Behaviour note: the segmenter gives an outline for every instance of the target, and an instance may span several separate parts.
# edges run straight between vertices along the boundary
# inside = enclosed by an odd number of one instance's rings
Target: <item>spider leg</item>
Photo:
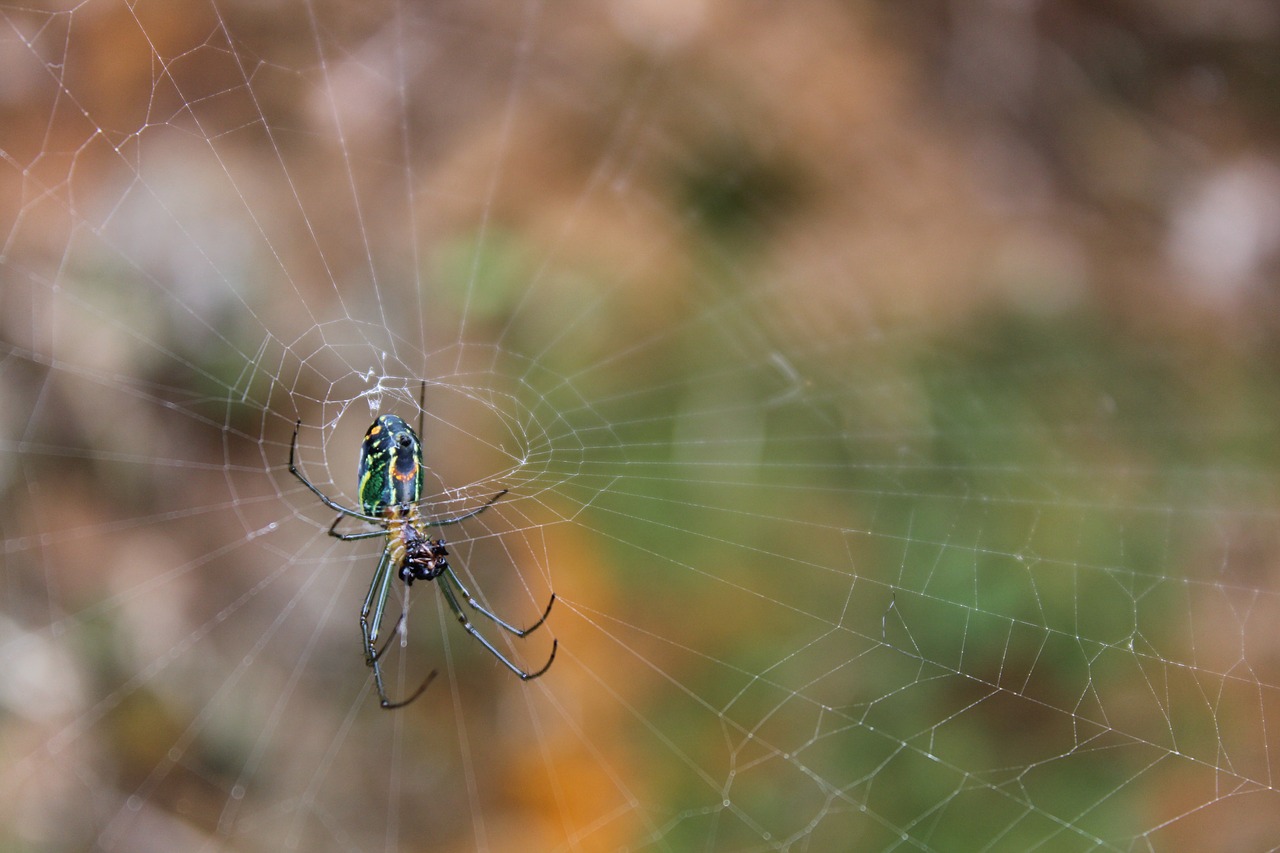
[[[335,501],[326,495],[305,476],[295,462],[298,433],[301,423],[301,418],[296,421],[291,445],[288,469],[297,478],[328,507],[342,514],[376,524],[381,523],[383,519],[365,514],[357,510],[345,507]]]
[[[527,672],[518,667],[507,658],[482,635],[473,626],[459,604],[453,591],[448,584],[441,583],[439,586],[449,606],[464,628],[473,638],[477,640],[512,672],[523,681],[527,681],[537,678],[546,672],[554,661],[558,645],[558,640],[554,640],[550,656],[545,664],[538,670],[534,672]]]
[[[555,593],[553,593],[541,617],[533,624],[523,629],[517,628],[496,615],[479,604],[459,578],[451,566],[447,566],[443,572],[457,587],[470,607],[513,635],[520,638],[526,637],[543,624],[548,616],[556,599]]]
[[[381,671],[381,660],[406,621],[406,612],[402,612],[381,648],[377,648],[376,643],[392,577],[391,552],[386,548],[376,570],[362,609],[360,619],[367,665],[372,668],[381,708],[391,710],[406,706],[422,695],[439,673],[433,669],[415,691],[403,700],[393,701],[387,695]],[[369,622],[369,614],[372,609],[374,613],[373,621]],[[376,608],[374,604],[375,593],[377,598]]]
[[[385,548],[375,571],[367,594],[360,613],[360,622],[366,660],[366,664],[372,666],[380,655],[375,648],[392,577],[391,552],[389,548]],[[368,619],[372,609],[374,613],[372,622]],[[375,594],[377,599],[376,610],[374,606]]]
[[[374,661],[372,665],[374,674],[375,686],[379,695],[381,709],[392,710],[403,707],[413,702],[423,694],[439,673],[433,669],[426,678],[415,691],[406,698],[398,701],[393,701],[387,696],[381,675],[380,663]]]
[[[335,530],[345,516],[340,513],[335,519],[327,534],[342,541],[350,541],[363,539],[386,535],[386,519],[382,519],[382,525],[377,529],[370,531],[364,531],[348,533],[342,533]]]
[[[376,651],[367,663],[373,670],[375,685],[379,695],[380,705],[384,710],[392,710],[403,707],[411,703],[421,696],[439,673],[433,669],[415,691],[407,697],[398,701],[393,701],[388,697],[383,683],[380,659],[390,647],[395,638],[400,635],[407,618],[407,597],[402,611],[382,647]]]
[[[422,380],[420,386],[419,413],[417,434],[421,442],[424,436],[425,399],[425,380]]]
[[[376,650],[375,654],[368,660],[366,665],[372,666],[380,660],[389,648],[392,642],[400,632],[401,628],[405,621],[406,614],[402,612],[386,639],[381,648]]]
[[[450,525],[475,517],[491,506],[501,498],[508,493],[509,489],[503,489],[492,497],[483,505],[477,509],[465,514],[456,517],[438,520],[433,520],[425,522],[426,526],[435,527]]]

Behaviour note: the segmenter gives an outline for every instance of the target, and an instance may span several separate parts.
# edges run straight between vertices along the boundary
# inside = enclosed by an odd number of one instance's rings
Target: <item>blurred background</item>
[[[0,841],[5,850],[1260,850],[1280,841],[1277,424],[1280,413],[1280,9],[1265,0],[1160,0],[421,2],[90,0],[0,5]],[[299,463],[321,490],[350,507],[361,436],[380,411],[416,422],[422,410],[431,516],[454,516],[510,489],[485,515],[444,530],[455,567],[484,603],[520,626],[558,596],[546,626],[522,641],[476,625],[523,667],[558,656],[544,678],[522,684],[461,630],[430,583],[394,590],[384,631],[407,614],[383,666],[394,697],[440,671],[426,695],[399,712],[378,709],[356,623],[382,545],[328,538],[332,514],[286,470],[296,419]]]

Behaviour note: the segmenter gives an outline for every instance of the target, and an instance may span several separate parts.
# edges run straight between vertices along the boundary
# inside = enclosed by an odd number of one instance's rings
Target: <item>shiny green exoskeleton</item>
[[[422,449],[419,436],[406,422],[396,415],[382,415],[371,425],[364,438],[359,461],[358,480],[360,506],[366,516],[381,517],[387,508],[417,502],[422,498],[424,469]]]

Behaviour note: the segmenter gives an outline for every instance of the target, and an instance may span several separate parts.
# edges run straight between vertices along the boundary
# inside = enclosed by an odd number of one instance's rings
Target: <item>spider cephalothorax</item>
[[[407,523],[404,532],[405,557],[399,571],[399,577],[407,584],[411,584],[415,580],[431,581],[450,568],[447,559],[448,552],[443,539],[433,539],[421,536],[415,527]]]

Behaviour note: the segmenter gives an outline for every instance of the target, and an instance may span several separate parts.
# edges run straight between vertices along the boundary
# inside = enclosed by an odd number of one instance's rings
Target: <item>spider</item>
[[[479,604],[448,563],[445,539],[431,539],[428,528],[451,525],[476,517],[508,493],[505,488],[472,512],[445,519],[425,519],[418,509],[422,501],[424,468],[421,441],[425,396],[423,384],[417,433],[396,415],[380,415],[366,432],[360,455],[358,474],[360,510],[346,508],[325,494],[304,475],[295,462],[300,419],[296,422],[289,457],[289,470],[330,509],[339,512],[327,534],[345,542],[383,536],[386,542],[359,615],[366,663],[372,670],[382,709],[404,707],[420,697],[437,675],[434,669],[409,697],[393,702],[386,693],[379,661],[390,644],[390,637],[380,650],[377,643],[393,575],[403,581],[408,589],[415,580],[438,581],[438,588],[464,629],[522,681],[538,678],[551,667],[559,641],[554,639],[550,656],[540,670],[529,672],[514,664],[474,627],[456,597],[459,592],[471,608],[517,638],[526,637],[545,622],[556,599],[554,592],[540,618],[530,627],[519,629]],[[348,532],[337,531],[338,524],[347,516],[372,524],[376,529]],[[394,637],[402,627],[407,614],[403,610],[390,635]]]

